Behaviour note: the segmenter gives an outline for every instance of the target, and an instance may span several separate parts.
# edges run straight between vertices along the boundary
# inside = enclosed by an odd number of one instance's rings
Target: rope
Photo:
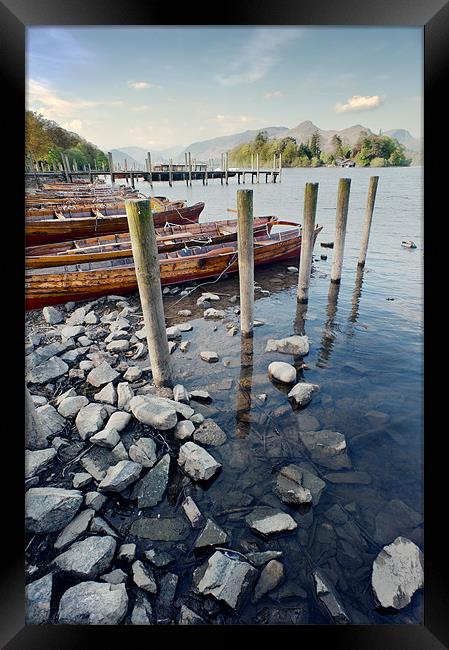
[[[192,287],[188,294],[189,297],[194,291],[203,286],[216,283],[230,267],[234,262],[238,255],[238,254],[239,253],[235,252],[232,257],[228,264],[225,268],[215,280],[207,282],[204,282],[194,287]],[[181,298],[174,303],[172,304],[176,305],[181,301],[187,296],[182,296]]]

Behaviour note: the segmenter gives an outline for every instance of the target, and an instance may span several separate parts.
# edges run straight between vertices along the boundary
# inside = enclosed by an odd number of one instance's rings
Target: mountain
[[[320,138],[320,149],[325,152],[333,149],[331,141],[334,135],[339,135],[344,145],[351,146],[355,144],[362,132],[365,132],[372,135],[373,133],[370,129],[361,125],[356,125],[340,130],[322,130],[310,121],[304,121],[292,129],[288,130],[282,137],[294,137],[298,144],[306,143],[315,131],[318,131]]]
[[[383,132],[384,135],[387,135],[398,140],[399,143],[404,145],[408,151],[422,151],[422,139],[419,139],[412,136],[408,130],[404,129],[396,129]]]
[[[142,163],[134,158],[128,153],[122,150],[116,149],[110,149],[113,159],[114,163],[119,163],[123,169],[125,158],[127,162],[128,169],[131,169],[135,164],[140,170]]]
[[[127,147],[121,147],[118,149],[111,149],[114,161],[119,162],[123,165],[125,157],[127,159],[129,167],[132,167],[134,162],[140,168],[145,167],[145,160],[147,156],[148,150],[137,146],[131,146]],[[152,163],[168,162],[170,158],[175,159],[182,150],[182,146],[177,146],[161,150],[150,150],[152,159]]]

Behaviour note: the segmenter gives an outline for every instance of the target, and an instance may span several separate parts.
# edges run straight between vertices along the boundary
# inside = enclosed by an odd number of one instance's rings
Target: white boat
[[[401,242],[401,246],[403,247],[410,248],[417,248],[416,244],[411,240],[402,240]]]

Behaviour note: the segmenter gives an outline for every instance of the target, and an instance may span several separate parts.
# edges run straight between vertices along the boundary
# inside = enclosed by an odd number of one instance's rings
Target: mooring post
[[[188,152],[189,170],[189,185],[192,186],[192,165],[191,156],[191,152]]]
[[[337,199],[336,220],[334,243],[334,247],[331,270],[331,283],[340,283],[341,279],[347,220],[351,180],[348,178],[341,178],[339,182]]]
[[[379,176],[372,176],[370,179],[368,193],[365,217],[364,227],[358,261],[358,267],[365,267],[366,258],[371,226],[376,195],[379,178]]]
[[[149,354],[153,379],[156,386],[171,386],[172,382],[161,286],[160,277],[159,259],[153,219],[149,199],[132,200],[126,199],[125,204],[138,287],[144,320]]]
[[[169,162],[169,186],[172,187],[172,160],[170,157]]]
[[[257,183],[259,183],[260,174],[259,163],[259,153],[257,153],[256,156],[256,163],[257,179]]]
[[[220,180],[222,186],[223,184],[224,166],[224,155],[225,154],[221,153],[221,160],[220,169],[221,169],[220,176]]]
[[[152,167],[151,154],[150,152],[149,152],[147,152],[148,169],[149,173],[149,181],[151,189],[153,189]]]
[[[272,179],[272,182],[275,182],[275,178],[276,164],[276,154],[274,154],[273,159]]]
[[[279,154],[279,172],[278,176],[279,182],[281,182],[282,170],[282,154],[283,153]]]
[[[111,184],[114,184],[114,166],[112,154],[113,153],[109,152],[108,153],[109,170],[111,179]]]
[[[239,275],[240,297],[240,324],[242,336],[248,337],[253,335],[254,289],[254,252],[253,229],[253,190],[237,190],[237,197],[238,227],[238,259]]]
[[[315,222],[318,191],[318,183],[306,183],[304,197],[304,210],[302,230],[300,257],[300,263],[298,279],[297,300],[301,303],[308,303],[308,297],[314,240]]]
[[[188,154],[189,153],[185,152],[185,177],[187,188],[189,184],[188,179]]]
[[[228,152],[226,152],[225,155],[225,180],[227,186],[228,184]]]

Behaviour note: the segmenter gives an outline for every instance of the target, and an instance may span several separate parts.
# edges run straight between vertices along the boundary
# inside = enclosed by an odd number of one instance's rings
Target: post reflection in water
[[[305,325],[306,317],[307,313],[308,303],[303,303],[297,302],[295,318],[293,323],[294,331],[295,335],[299,335],[301,336],[305,334]]]
[[[236,404],[236,436],[241,438],[245,437],[249,434],[251,423],[251,395],[253,376],[253,337],[245,337],[241,336],[241,360],[240,373],[237,387]]]
[[[357,266],[357,270],[356,275],[355,285],[352,297],[351,307],[351,311],[348,319],[350,326],[348,329],[348,336],[353,336],[353,329],[352,325],[356,323],[359,316],[359,306],[364,276],[364,267]]]
[[[318,356],[317,367],[326,367],[327,361],[329,360],[331,352],[333,348],[333,344],[336,337],[335,328],[335,319],[337,311],[337,305],[340,288],[340,284],[331,282],[329,287],[328,300],[326,309],[327,319],[325,323],[321,342],[321,346],[318,352]]]

